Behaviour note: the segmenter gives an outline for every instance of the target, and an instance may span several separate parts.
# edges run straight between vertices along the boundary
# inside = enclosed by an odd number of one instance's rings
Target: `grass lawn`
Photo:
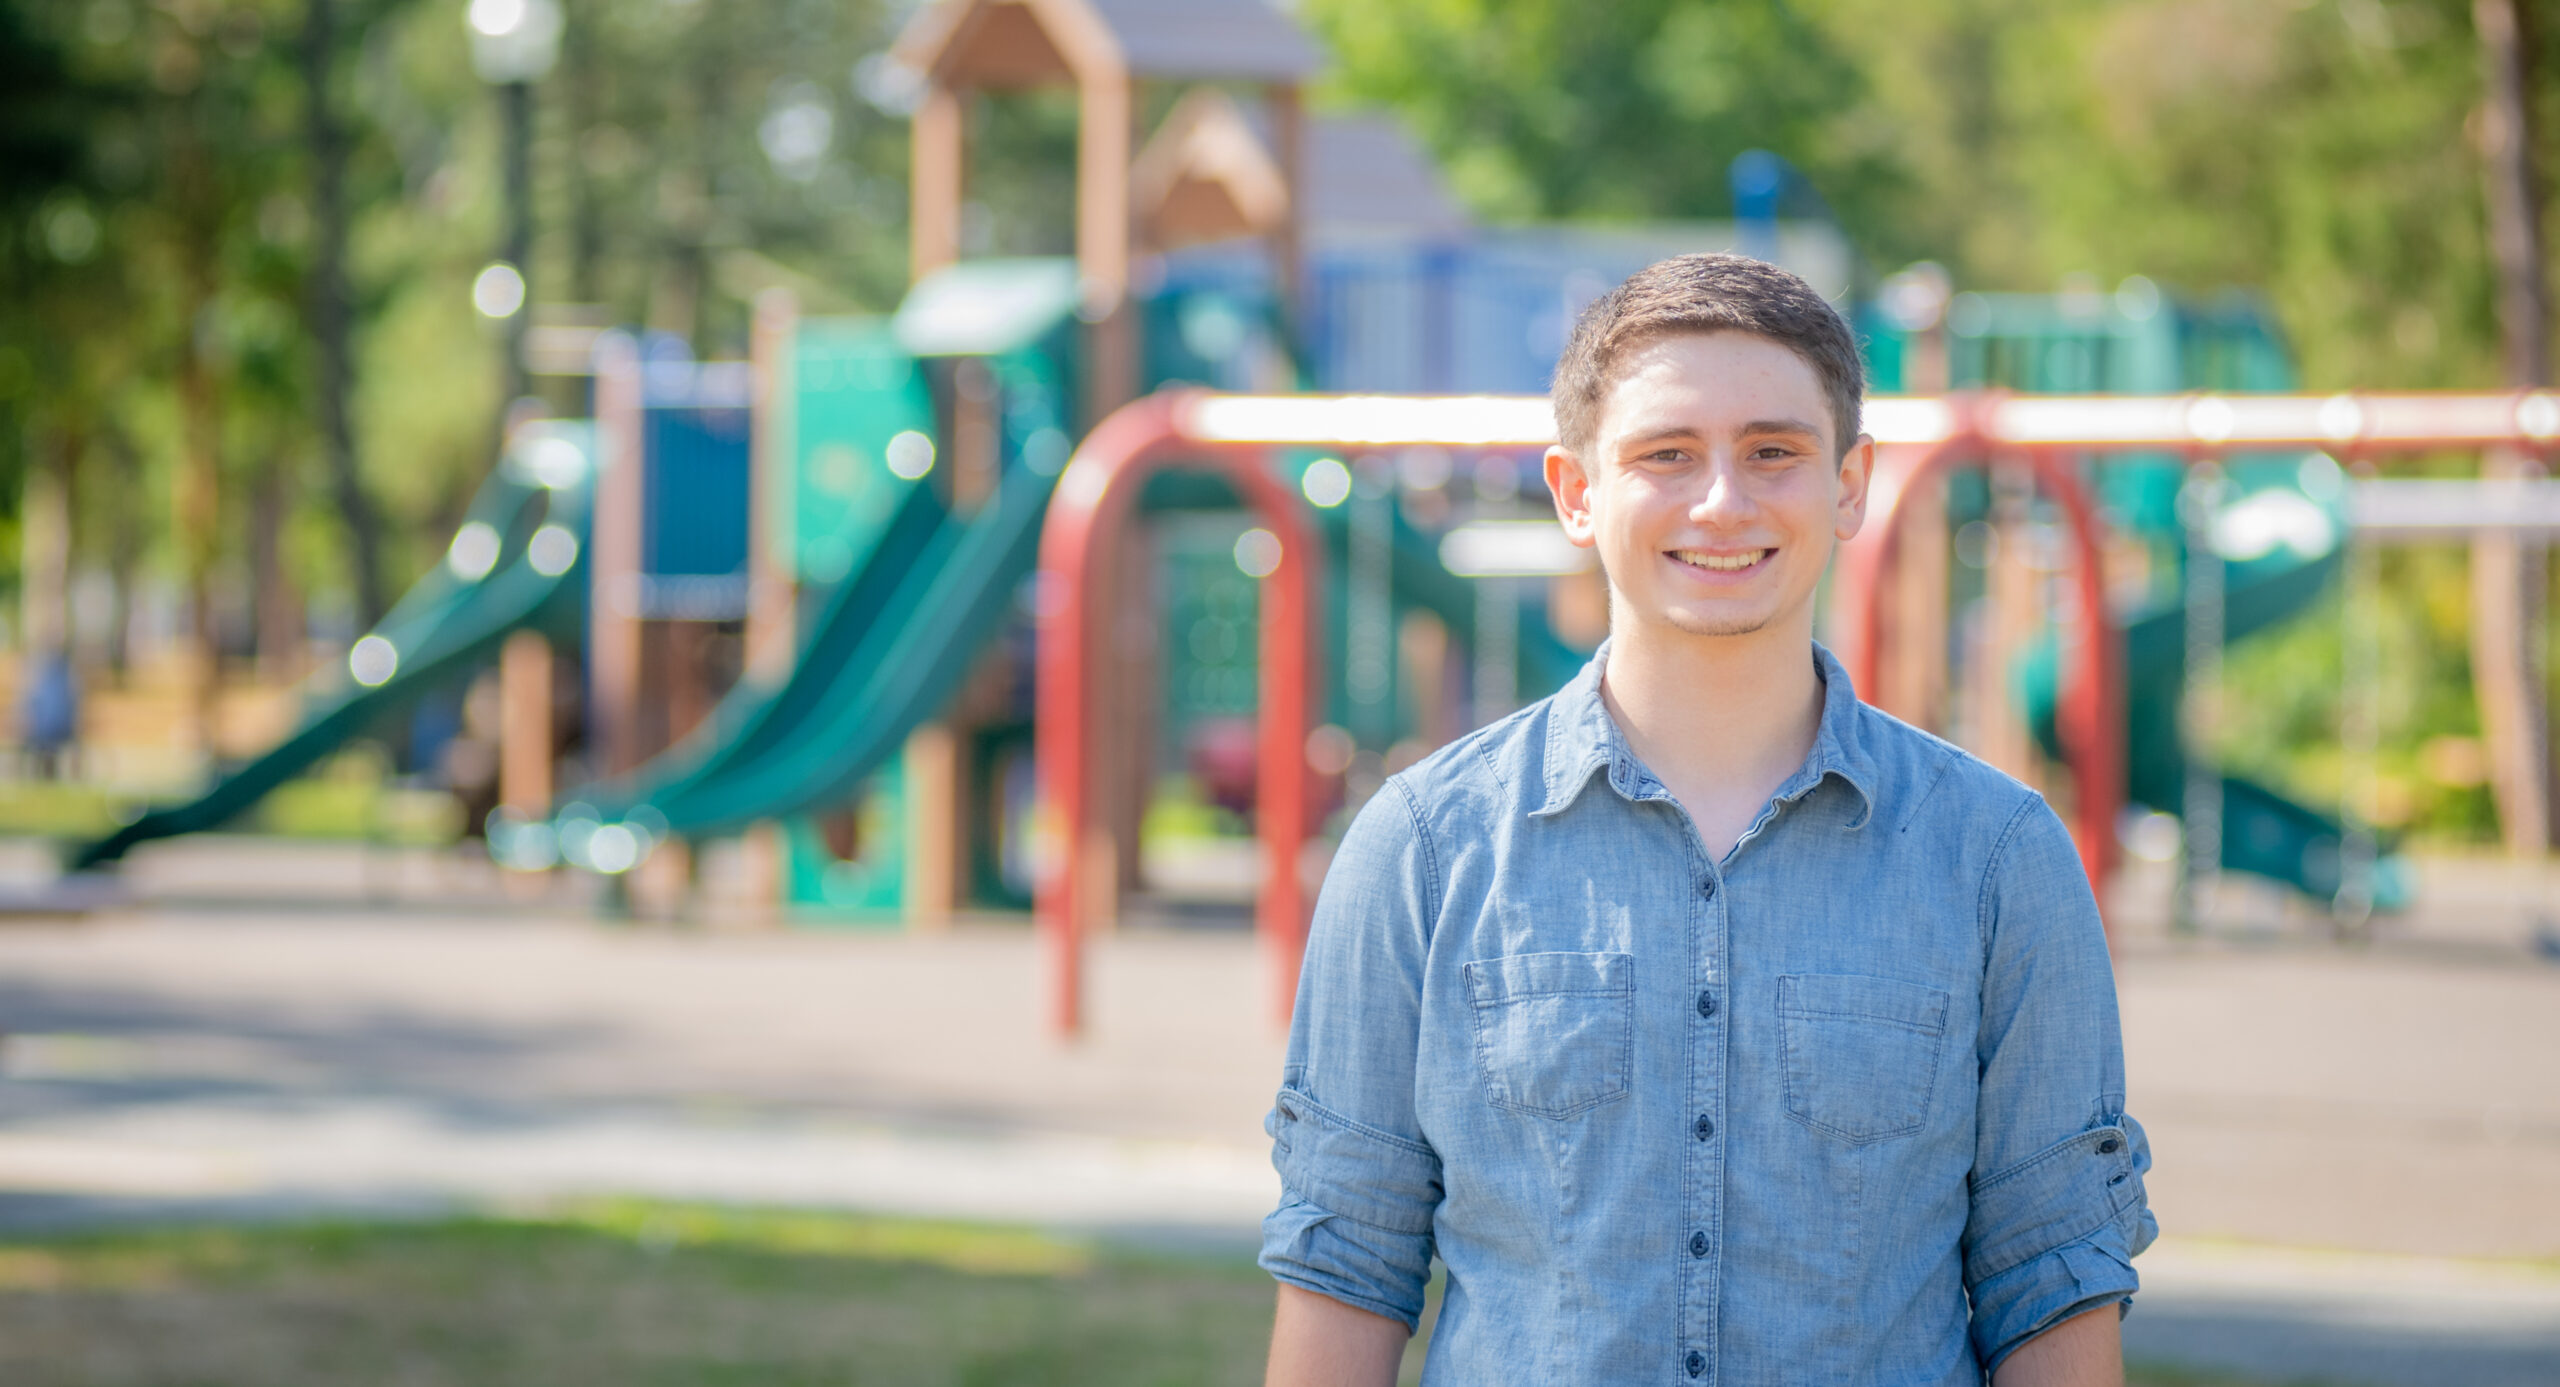
[[[531,1217],[350,1225],[179,1229],[0,1244],[0,1382],[26,1387],[739,1387],[972,1384],[1257,1384],[1273,1298],[1270,1280],[1244,1259],[1155,1254],[1024,1230],[869,1217],[614,1203]],[[2230,1379],[2136,1372],[2139,1387],[2256,1387]],[[1419,1380],[1418,1346],[1404,1380]]]

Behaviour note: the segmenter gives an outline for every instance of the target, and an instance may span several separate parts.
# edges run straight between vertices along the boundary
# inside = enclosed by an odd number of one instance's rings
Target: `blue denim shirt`
[[[1321,892],[1300,984],[1282,1087],[1268,1121],[1284,1200],[1265,1223],[1261,1264],[1281,1280],[1413,1326],[1435,1253],[1449,1273],[1425,1383],[1975,1384],[2016,1345],[2075,1312],[2128,1300],[2138,1283],[2129,1262],[2156,1232],[2143,1195],[2148,1143],[2126,1113],[2117,1010],[2105,938],[2072,841],[2038,795],[1979,761],[1856,700],[1840,664],[1816,646],[1825,695],[1815,748],[1727,855],[1712,861],[1683,808],[1630,751],[1599,695],[1603,653],[1564,690],[1396,775],[1354,818]]]

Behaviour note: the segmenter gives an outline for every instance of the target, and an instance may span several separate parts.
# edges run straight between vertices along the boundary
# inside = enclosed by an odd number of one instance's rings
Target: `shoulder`
[[[1986,945],[2001,931],[2002,920],[2025,921],[2039,931],[2094,920],[2096,911],[2077,845],[2059,816],[2039,791],[1958,746],[1862,703],[1858,726],[1876,781],[1875,820],[1889,832],[1908,837],[1931,860],[1957,865],[1975,898],[1976,927]]]
[[[1397,794],[1412,806],[1416,824],[1426,832],[1461,831],[1485,827],[1494,819],[1517,816],[1535,810],[1544,800],[1555,697],[1549,697],[1449,742],[1389,779],[1379,798]]]
[[[1855,705],[1854,735],[1872,780],[1876,817],[1890,830],[1952,840],[1990,849],[2023,818],[2047,809],[2039,792],[1972,753],[1862,701]]]

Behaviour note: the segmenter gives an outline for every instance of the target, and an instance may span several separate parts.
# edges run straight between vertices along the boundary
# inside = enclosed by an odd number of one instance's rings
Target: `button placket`
[[[1692,1005],[1698,1022],[1691,1031],[1694,1116],[1689,1125],[1696,1144],[1688,1154],[1691,1229],[1682,1242],[1683,1305],[1679,1333],[1682,1366],[1690,1380],[1714,1383],[1709,1350],[1717,1344],[1719,1282],[1716,1239],[1724,1194],[1722,1150],[1713,1143],[1719,1128],[1714,1113],[1726,1082],[1726,1029],[1722,1023],[1724,1007],[1714,985],[1721,975],[1729,902],[1715,864],[1691,826],[1696,866],[1689,914],[1696,930],[1694,995]]]

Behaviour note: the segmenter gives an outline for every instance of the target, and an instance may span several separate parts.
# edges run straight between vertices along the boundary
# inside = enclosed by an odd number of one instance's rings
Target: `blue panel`
[[[644,411],[645,495],[641,569],[649,575],[726,576],[745,571],[749,546],[749,412],[744,407],[651,407]]]

